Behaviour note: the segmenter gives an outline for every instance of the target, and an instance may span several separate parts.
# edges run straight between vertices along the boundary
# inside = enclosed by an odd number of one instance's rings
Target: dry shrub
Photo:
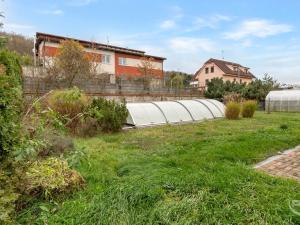
[[[53,110],[58,113],[65,119],[67,120],[66,123],[67,127],[71,128],[72,132],[74,130],[80,121],[80,116],[82,115],[89,103],[89,98],[84,94],[76,87],[75,87],[71,89],[62,90],[58,90],[54,91],[48,96],[47,101],[48,106]]]
[[[46,143],[46,144],[45,148],[44,148],[38,152],[38,156],[42,157],[51,156],[58,156],[74,151],[75,149],[74,143],[72,138],[59,134],[54,133],[52,132],[48,132],[48,135],[44,139]]]
[[[242,98],[241,94],[237,93],[229,93],[224,96],[224,101],[225,103],[232,102],[242,102],[243,98]]]
[[[252,118],[257,108],[257,102],[253,100],[249,100],[242,103],[242,117],[247,118]]]
[[[45,198],[51,198],[58,194],[66,193],[70,192],[79,188],[84,184],[84,180],[80,174],[76,171],[71,169],[66,161],[61,159],[51,157],[43,160],[39,160],[32,163],[28,165],[24,173],[21,172],[21,180],[20,184],[19,189],[22,193],[35,197],[35,196]]]
[[[239,116],[241,109],[240,103],[234,102],[228,102],[226,105],[225,116],[226,118],[231,120],[238,119],[239,117]]]

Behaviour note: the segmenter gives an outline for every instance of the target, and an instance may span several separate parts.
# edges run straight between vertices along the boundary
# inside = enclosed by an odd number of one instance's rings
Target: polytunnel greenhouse
[[[200,121],[207,119],[211,119],[224,117],[224,107],[223,103],[215,100],[207,99],[197,99],[193,100],[189,100],[167,101],[160,101],[137,103],[128,103],[126,104],[129,114],[127,120],[127,124],[138,127],[147,126],[151,126],[165,124],[185,123],[189,122]]]
[[[265,110],[270,112],[274,111],[285,112],[300,112],[300,90],[283,90],[279,91],[272,91],[266,96],[265,103]]]

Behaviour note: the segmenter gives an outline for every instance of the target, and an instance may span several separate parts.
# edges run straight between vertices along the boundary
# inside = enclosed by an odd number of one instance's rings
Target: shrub
[[[125,103],[118,103],[113,100],[107,100],[102,98],[98,98],[93,100],[89,108],[88,113],[89,117],[95,119],[97,124],[97,128],[99,128],[103,131],[108,132],[115,132],[120,130],[126,121],[128,114],[128,112]]]
[[[80,115],[84,115],[83,114],[89,102],[89,98],[84,94],[76,87],[73,87],[75,88],[64,90],[58,90],[54,91],[48,96],[47,101],[49,107],[56,112],[58,112],[66,121],[65,120],[66,125],[74,131],[80,120]]]
[[[67,152],[69,152],[75,149],[74,143],[72,138],[58,134],[52,133],[50,133],[45,139],[46,144],[45,148],[40,151],[39,151],[38,155],[43,157],[50,156],[59,156]]]
[[[19,196],[15,191],[15,190],[11,177],[7,176],[4,171],[0,169],[0,224],[14,224],[13,221],[12,217],[14,216],[15,210],[15,203]]]
[[[240,108],[240,103],[234,102],[229,102],[226,104],[225,117],[228,119],[232,119],[230,120],[236,119],[240,118],[239,117],[241,106]]]
[[[247,118],[252,118],[257,108],[257,102],[253,100],[248,100],[250,101],[246,101],[242,103],[242,107],[241,114],[242,112],[242,117]]]
[[[84,180],[79,173],[69,168],[67,161],[56,158],[51,157],[46,159],[36,161],[28,165],[25,174],[21,172],[21,180],[19,188],[21,192],[34,197],[36,196],[44,198],[51,198],[56,196],[57,194],[66,193],[81,187],[84,182]]]
[[[241,94],[237,93],[229,93],[224,96],[224,101],[225,103],[230,102],[242,102],[242,98]]]
[[[18,59],[17,55],[16,55],[5,50],[5,51],[0,52],[0,68],[0,108],[0,161],[10,153],[18,143],[19,139],[20,118],[22,98],[21,93],[21,68]]]
[[[280,127],[281,130],[287,130],[288,129],[288,125],[286,124],[281,124]]]

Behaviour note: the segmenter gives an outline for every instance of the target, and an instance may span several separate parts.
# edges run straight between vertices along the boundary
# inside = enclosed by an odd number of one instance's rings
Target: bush
[[[224,96],[224,101],[225,103],[230,102],[242,102],[243,99],[242,98],[241,94],[237,93],[229,93]]]
[[[21,69],[20,64],[18,60],[18,56],[5,50],[0,53],[0,117],[0,161],[8,155],[8,153],[12,151],[17,144],[18,146],[19,137],[20,119],[22,98],[21,91]]]
[[[91,104],[88,111],[88,116],[91,118],[95,119],[97,125],[96,128],[100,128],[102,131],[107,132],[115,132],[120,130],[126,121],[128,114],[128,112],[125,103],[118,103],[113,100],[108,100],[101,98],[97,98],[99,99],[94,99]]]
[[[84,94],[76,87],[73,87],[75,88],[64,90],[57,90],[52,92],[47,98],[47,102],[49,107],[56,112],[57,112],[62,116],[65,121],[65,124],[74,131],[80,120],[80,116],[83,115],[84,112],[89,102],[89,98]]]
[[[45,148],[40,151],[39,151],[38,155],[41,157],[52,156],[59,156],[65,153],[75,150],[73,139],[69,137],[61,135],[61,134],[50,133],[45,139],[46,144]]]
[[[19,196],[15,191],[15,190],[11,177],[7,176],[4,171],[0,169],[0,224],[14,224],[13,221],[12,217],[14,216],[15,210],[15,203]]]
[[[252,118],[257,108],[257,102],[253,100],[248,100],[250,101],[246,101],[242,103],[242,117],[247,118]]]
[[[240,103],[234,102],[228,102],[226,105],[225,116],[226,118],[231,120],[236,119],[240,118],[239,117],[240,111],[241,110]]]
[[[44,198],[50,198],[54,197],[59,194],[66,193],[81,187],[84,182],[84,180],[79,173],[74,170],[70,169],[67,162],[63,160],[56,158],[50,158],[42,160],[36,161],[28,165],[25,173],[21,173],[21,180],[19,188],[21,192],[34,197],[36,196]]]

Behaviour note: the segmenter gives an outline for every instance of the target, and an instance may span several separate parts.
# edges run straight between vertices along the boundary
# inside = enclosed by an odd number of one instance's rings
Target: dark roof
[[[167,59],[163,57],[145,55],[145,52],[143,51],[132,49],[105,44],[77,39],[61,36],[44,33],[38,32],[36,34],[36,43],[35,48],[38,49],[38,47],[42,41],[47,40],[47,41],[60,43],[63,40],[73,40],[78,42],[84,46],[85,47],[92,47],[97,49],[114,51],[115,52],[130,54],[135,55],[153,57],[151,58],[165,60]]]
[[[212,58],[207,61],[206,61],[204,65],[208,63],[213,63],[217,65],[224,73],[226,75],[233,75],[237,76],[246,77],[255,78],[255,76],[249,71],[246,73],[245,73],[241,71],[235,71],[229,68],[227,65],[230,65],[239,67],[243,67],[247,69],[250,69],[247,67],[245,67],[237,63],[216,59],[215,59]]]

